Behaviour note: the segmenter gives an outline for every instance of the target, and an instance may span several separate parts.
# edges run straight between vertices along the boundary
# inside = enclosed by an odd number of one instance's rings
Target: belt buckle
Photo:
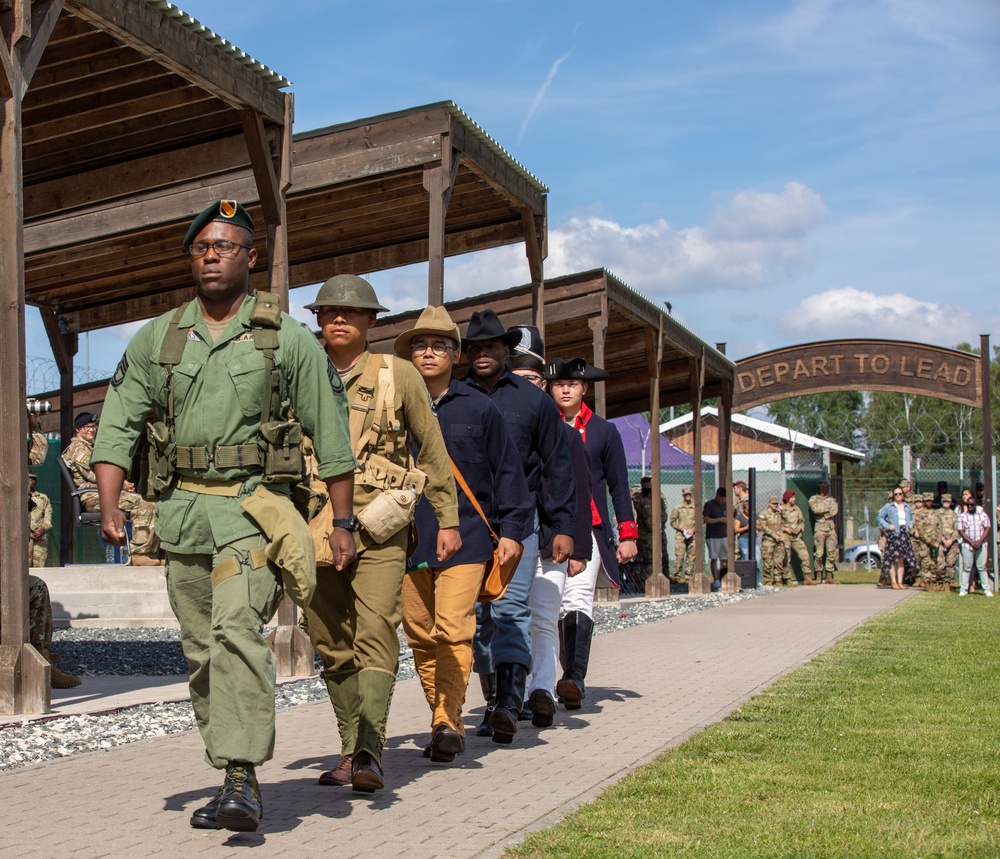
[[[208,464],[213,463],[215,458],[215,450],[210,449],[208,445],[203,445],[206,456],[206,460]]]

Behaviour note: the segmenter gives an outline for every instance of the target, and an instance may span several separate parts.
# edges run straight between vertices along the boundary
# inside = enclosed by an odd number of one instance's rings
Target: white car
[[[844,553],[844,562],[861,566],[863,568],[871,570],[880,568],[882,563],[882,554],[877,543],[872,542],[868,543],[861,543],[845,548]]]

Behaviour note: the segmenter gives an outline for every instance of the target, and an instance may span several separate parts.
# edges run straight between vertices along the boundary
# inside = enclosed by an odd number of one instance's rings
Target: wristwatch
[[[344,519],[340,519],[334,518],[331,525],[335,528],[342,528],[354,532],[360,530],[360,523],[356,515],[352,515],[351,517]]]

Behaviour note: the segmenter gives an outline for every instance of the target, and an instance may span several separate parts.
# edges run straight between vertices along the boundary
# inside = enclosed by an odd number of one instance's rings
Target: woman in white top
[[[892,499],[879,512],[877,520],[886,533],[886,549],[883,561],[883,571],[888,567],[891,578],[891,587],[895,589],[904,589],[903,578],[907,566],[914,569],[918,566],[912,546],[909,532],[913,525],[913,515],[910,507],[904,500],[904,490],[897,485],[893,490]]]

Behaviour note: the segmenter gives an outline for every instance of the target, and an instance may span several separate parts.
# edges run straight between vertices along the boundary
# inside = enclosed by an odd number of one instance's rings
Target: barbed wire
[[[35,396],[39,394],[56,390],[60,387],[60,375],[57,363],[52,359],[43,358],[35,356],[28,356],[26,360],[26,388],[28,396]],[[82,385],[108,379],[112,375],[112,371],[106,369],[92,368],[74,365],[74,385]]]

